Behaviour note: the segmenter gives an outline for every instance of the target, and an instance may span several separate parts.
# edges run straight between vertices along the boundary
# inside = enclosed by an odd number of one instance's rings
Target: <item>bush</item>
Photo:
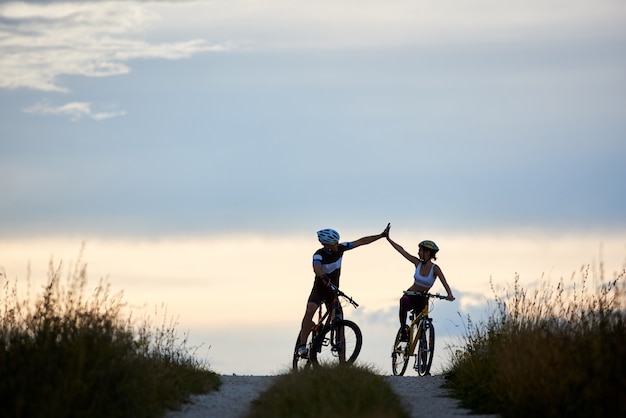
[[[258,399],[253,402],[251,410],[247,418],[283,417],[314,418],[325,416],[334,417],[385,418],[400,417],[408,417],[399,399],[380,375],[374,373],[366,367],[344,365],[332,367],[316,367],[278,376],[268,390],[262,393]]]
[[[481,413],[497,413],[504,417],[521,417],[534,416],[553,417],[626,416],[626,404],[623,399],[626,388],[626,316],[622,281],[625,275],[623,271],[613,280],[591,291],[586,286],[588,271],[586,267],[582,272],[580,289],[576,289],[576,285],[566,291],[563,280],[555,288],[545,285],[531,296],[519,286],[519,277],[515,281],[513,294],[496,298],[497,310],[492,313],[487,323],[473,327],[469,321],[464,348],[453,356],[452,363],[445,373],[448,379],[447,385],[465,406]]]
[[[192,393],[206,392],[219,386],[218,376],[192,358],[183,342],[177,345],[174,328],[154,329],[146,322],[136,329],[130,318],[124,319],[122,313],[124,306],[121,294],[113,297],[109,296],[109,286],[102,279],[89,299],[84,297],[86,282],[86,264],[78,263],[76,268],[68,277],[66,287],[61,286],[62,264],[55,268],[51,260],[47,283],[43,289],[43,294],[32,303],[18,298],[17,283],[11,285],[2,272],[4,294],[0,311],[0,415],[10,417],[154,417],[162,415],[166,408],[176,408]]]

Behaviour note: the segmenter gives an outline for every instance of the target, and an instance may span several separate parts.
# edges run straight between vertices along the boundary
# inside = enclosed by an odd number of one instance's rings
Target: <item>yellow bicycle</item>
[[[409,326],[409,336],[408,341],[402,341],[402,327],[399,329],[395,339],[391,357],[392,357],[392,370],[394,375],[402,376],[406,371],[410,357],[415,356],[414,370],[421,376],[430,375],[430,369],[432,364],[435,344],[435,331],[432,320],[429,316],[429,303],[425,303],[427,304],[421,312],[411,311],[409,318],[412,322]],[[438,294],[410,291],[403,292],[408,295],[421,295],[428,298],[445,299],[447,297]]]

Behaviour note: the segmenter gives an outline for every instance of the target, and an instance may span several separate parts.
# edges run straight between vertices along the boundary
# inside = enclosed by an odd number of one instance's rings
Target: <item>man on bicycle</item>
[[[300,334],[300,345],[298,348],[298,355],[305,356],[307,353],[306,341],[313,325],[312,319],[316,311],[322,302],[329,304],[335,296],[329,287],[329,283],[333,283],[337,287],[339,287],[339,282],[343,253],[347,251],[373,242],[386,236],[388,232],[388,226],[381,234],[363,237],[355,241],[339,243],[340,236],[338,232],[333,229],[324,229],[317,232],[318,240],[324,246],[316,251],[313,256],[313,270],[315,274],[314,284],[308,299],[305,313],[302,322]]]

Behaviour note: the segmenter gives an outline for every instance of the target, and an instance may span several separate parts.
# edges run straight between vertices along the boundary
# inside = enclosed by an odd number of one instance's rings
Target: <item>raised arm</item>
[[[398,244],[390,238],[389,231],[390,226],[388,226],[387,235],[387,239],[394,249],[404,256],[405,258],[413,264],[417,266],[418,262],[420,261],[418,257],[412,255],[405,250],[402,246]]]
[[[359,246],[369,244],[382,238],[387,236],[390,226],[390,224],[388,224],[384,231],[380,234],[363,237],[355,241],[353,241],[354,248],[359,247]]]

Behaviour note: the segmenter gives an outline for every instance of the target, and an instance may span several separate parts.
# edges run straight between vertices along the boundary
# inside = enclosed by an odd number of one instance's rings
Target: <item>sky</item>
[[[436,303],[442,337],[458,335],[464,315],[480,313],[492,295],[491,284],[504,288],[518,275],[528,284],[579,274],[582,266],[609,277],[623,270],[626,251],[626,71],[626,5],[620,0],[405,1],[209,0],[205,1],[1,2],[0,7],[0,263],[7,280],[30,280],[44,281],[49,259],[77,264],[81,247],[92,278],[105,277],[133,303],[145,310],[164,304],[195,343],[203,344],[209,362],[221,373],[278,373],[287,364],[312,280],[310,257],[318,247],[315,230],[335,227],[346,241],[379,232],[391,221],[393,238],[414,253],[421,239],[434,239],[442,249],[438,260],[458,300]],[[398,294],[411,283],[412,267],[383,240],[345,255],[342,288],[362,305],[350,314],[365,330],[364,358],[389,371],[387,347],[395,334]],[[263,347],[256,362],[246,353],[250,345]]]

